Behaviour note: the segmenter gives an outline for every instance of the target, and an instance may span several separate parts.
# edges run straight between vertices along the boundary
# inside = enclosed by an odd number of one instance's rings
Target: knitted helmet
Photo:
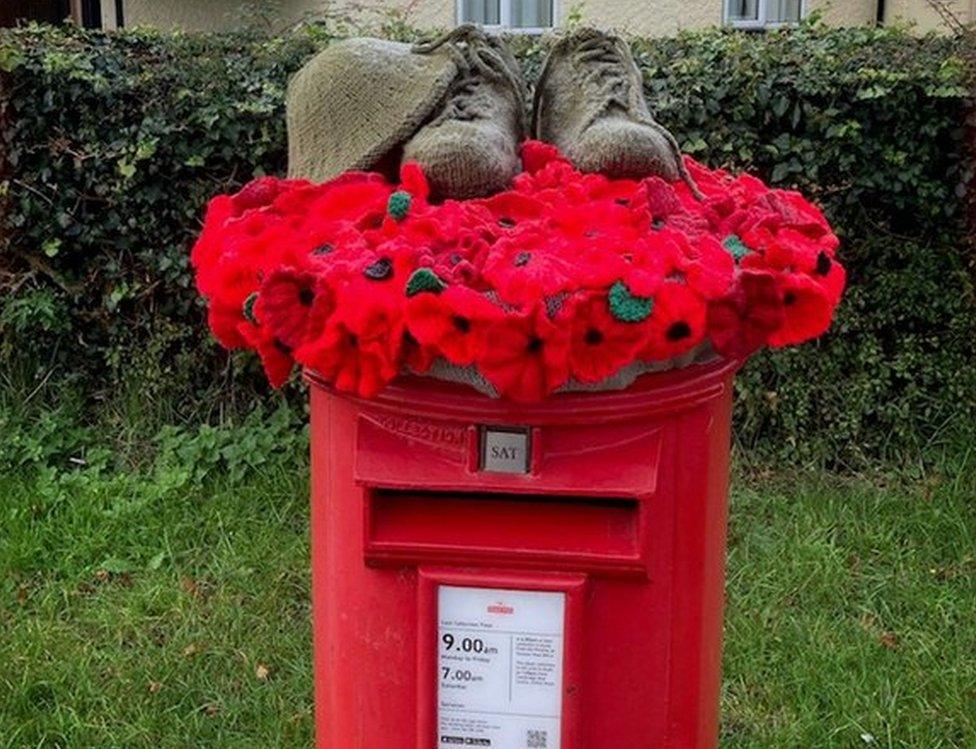
[[[406,44],[370,38],[356,38],[334,43],[310,60],[290,81],[286,100],[289,149],[289,176],[319,182],[333,178],[348,170],[370,170],[396,147],[406,141],[433,115],[459,70],[448,53],[417,54]]]

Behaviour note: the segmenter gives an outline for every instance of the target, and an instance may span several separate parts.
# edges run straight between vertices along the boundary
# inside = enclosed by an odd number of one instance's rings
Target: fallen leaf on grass
[[[155,694],[159,692],[163,686],[161,682],[153,681],[148,684],[148,692],[151,694]]]
[[[881,645],[890,650],[894,650],[898,648],[899,644],[899,640],[896,634],[892,632],[883,632],[879,637],[879,641]]]
[[[98,583],[102,584],[111,582],[115,582],[127,588],[131,588],[133,584],[132,577],[130,573],[126,571],[117,572],[105,569],[98,569],[95,574],[95,578]]]
[[[182,652],[183,656],[188,658],[193,656],[200,651],[200,647],[195,643],[191,643],[184,648]]]
[[[261,681],[265,681],[269,678],[270,670],[268,666],[260,662],[258,662],[255,669],[255,674],[257,679]]]

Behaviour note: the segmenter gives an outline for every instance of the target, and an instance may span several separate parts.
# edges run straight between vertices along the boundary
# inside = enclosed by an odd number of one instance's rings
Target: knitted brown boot
[[[691,184],[682,160],[679,146],[670,132],[652,118],[643,94],[643,80],[627,44],[619,38],[594,29],[583,29],[559,40],[551,50],[536,87],[532,126],[534,137],[556,145],[581,171],[602,173],[615,178],[639,178],[655,175],[671,181],[682,177]]]
[[[486,195],[508,188],[519,167],[518,146],[525,133],[525,109],[523,88],[517,63],[504,44],[472,25],[464,25],[432,42],[415,46],[413,52],[427,55],[442,48],[448,50],[459,70],[458,76],[448,91],[442,110],[403,147],[403,160],[418,162],[424,171],[435,197],[461,199]]]

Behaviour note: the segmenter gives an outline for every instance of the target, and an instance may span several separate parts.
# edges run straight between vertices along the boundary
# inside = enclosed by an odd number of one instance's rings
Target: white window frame
[[[500,23],[496,25],[486,24],[482,27],[489,31],[500,31],[513,32],[521,34],[542,34],[550,31],[558,26],[560,17],[559,12],[560,0],[549,0],[552,7],[552,26],[542,27],[512,27],[511,22],[511,6],[512,0],[499,0],[499,13]],[[456,0],[456,11],[455,16],[457,24],[468,23],[469,21],[462,20],[463,8],[463,0]]]
[[[795,26],[798,22],[765,22],[768,0],[757,0],[758,7],[757,20],[737,19],[731,17],[730,6],[734,0],[723,0],[723,15],[725,25],[732,28],[756,30],[782,28]],[[808,15],[808,0],[800,0],[800,17],[801,21]]]

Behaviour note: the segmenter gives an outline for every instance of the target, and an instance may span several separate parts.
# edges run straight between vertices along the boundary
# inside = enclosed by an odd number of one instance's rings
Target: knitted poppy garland
[[[721,356],[743,359],[764,345],[785,346],[816,337],[827,330],[845,285],[845,272],[834,256],[839,242],[819,210],[794,192],[771,190],[755,177],[732,175],[685,160],[704,198],[699,200],[684,183],[620,180],[579,172],[552,147],[532,140],[522,145],[523,170],[510,190],[485,199],[431,203],[423,174],[416,165],[406,164],[396,185],[373,173],[349,173],[324,184],[264,177],[233,195],[213,198],[192,257],[198,289],[207,300],[209,325],[222,346],[257,350],[272,385],[280,386],[298,364],[316,371],[339,389],[372,397],[401,372],[426,373],[439,359],[457,367],[474,367],[501,397],[536,401],[571,383],[600,383],[633,364],[662,362],[708,346]]]

